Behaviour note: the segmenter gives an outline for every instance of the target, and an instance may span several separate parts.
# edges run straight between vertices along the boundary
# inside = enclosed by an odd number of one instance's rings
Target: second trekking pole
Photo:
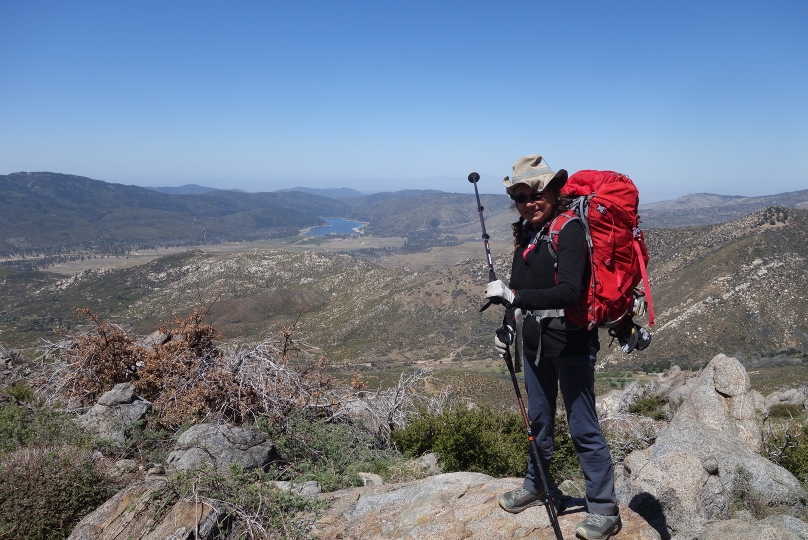
[[[560,528],[556,510],[555,501],[550,495],[548,485],[541,462],[539,449],[535,437],[532,433],[531,425],[525,408],[510,352],[510,344],[512,340],[512,334],[504,327],[497,331],[498,338],[507,345],[503,357],[509,372],[525,427],[530,445],[530,450],[535,460],[537,470],[542,483],[546,498],[545,508],[557,540],[564,540]],[[493,265],[488,241],[489,237],[486,232],[483,215],[484,208],[480,203],[479,193],[477,187],[477,183],[481,177],[475,171],[468,175],[468,181],[474,184],[475,191],[482,230],[482,236],[485,247],[489,277],[489,283],[497,280]],[[490,300],[478,311],[483,311],[492,304]]]

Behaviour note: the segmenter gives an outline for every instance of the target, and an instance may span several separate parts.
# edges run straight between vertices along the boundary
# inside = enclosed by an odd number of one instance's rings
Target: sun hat
[[[561,189],[567,181],[568,175],[566,169],[560,169],[557,173],[552,171],[543,159],[541,155],[535,154],[519,158],[513,166],[513,171],[511,177],[505,177],[503,183],[509,196],[513,197],[515,193],[515,187],[520,184],[525,184],[537,191],[542,191],[549,186],[555,189]]]

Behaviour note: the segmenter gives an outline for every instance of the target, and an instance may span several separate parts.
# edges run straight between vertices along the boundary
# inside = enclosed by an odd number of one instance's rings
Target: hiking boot
[[[529,491],[522,487],[505,493],[499,497],[498,502],[501,508],[510,513],[518,513],[532,506],[543,505],[547,505],[547,498],[545,493],[537,495]],[[555,500],[556,513],[563,511],[563,505],[560,500]]]
[[[605,540],[620,531],[622,525],[621,520],[619,515],[610,516],[599,514],[589,514],[585,520],[576,526],[575,532],[577,537],[587,540]]]
[[[506,492],[499,497],[498,502],[501,508],[510,513],[518,513],[530,507],[540,505],[546,504],[546,495],[543,493],[540,495],[535,494],[521,487],[514,490]]]

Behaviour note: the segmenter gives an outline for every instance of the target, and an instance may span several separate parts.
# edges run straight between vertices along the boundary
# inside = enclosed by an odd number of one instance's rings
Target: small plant
[[[393,440],[406,455],[420,455],[427,452],[435,452],[441,455],[444,468],[447,472],[462,471],[480,472],[494,476],[520,476],[525,473],[528,446],[523,420],[519,414],[511,411],[493,411],[488,408],[472,409],[457,406],[438,414],[423,413],[412,420],[405,429],[393,432]],[[556,416],[555,452],[550,471],[556,481],[579,477],[581,473],[576,454],[563,416]]]
[[[80,518],[103,502],[120,487],[115,481],[96,469],[91,458],[94,440],[77,427],[71,416],[47,407],[25,406],[9,403],[0,407],[0,539],[61,539],[67,536]]]
[[[138,458],[143,461],[157,463],[163,463],[172,449],[176,438],[183,429],[174,434],[172,430],[168,430],[160,423],[151,418],[138,421],[131,425],[126,431],[126,440],[122,448],[115,448],[116,458]]]
[[[274,464],[277,479],[292,481],[298,483],[311,480],[317,480],[325,492],[343,488],[363,485],[358,472],[373,472],[387,477],[389,465],[401,460],[392,448],[386,447],[385,443],[372,435],[359,424],[344,422],[330,421],[297,410],[287,418],[264,427],[269,433],[269,438],[275,442],[281,459]]]
[[[771,513],[766,500],[758,493],[754,489],[752,485],[752,473],[744,467],[739,465],[736,469],[731,496],[731,509],[735,512],[745,510],[751,513],[755,518],[760,519],[765,518]]]
[[[773,429],[769,423],[769,428],[764,435],[764,455],[773,462],[785,468],[804,484],[808,483],[808,427],[802,422],[788,422]]]
[[[620,414],[601,421],[601,427],[608,444],[613,463],[620,463],[633,451],[647,448],[655,441],[660,422],[645,416],[630,414]]]
[[[649,396],[637,400],[634,404],[629,407],[628,412],[631,413],[640,415],[657,420],[666,420],[668,415],[665,410],[666,401],[661,398],[656,396]]]
[[[70,416],[48,408],[30,408],[10,403],[0,407],[0,456],[24,446],[54,446],[68,443],[83,446],[89,446],[91,442],[89,437],[72,422]]]
[[[23,382],[19,382],[6,387],[4,390],[7,395],[22,403],[33,402],[35,397],[34,391],[30,386]]]
[[[268,475],[254,471],[245,471],[236,466],[232,466],[228,471],[221,471],[211,468],[202,468],[182,472],[170,478],[166,495],[169,500],[180,498],[199,501],[219,507],[228,518],[219,526],[227,538],[235,540],[258,540],[269,539],[302,540],[313,538],[308,529],[312,514],[323,508],[325,503],[313,498],[305,498],[277,488]],[[304,513],[308,515],[308,519],[301,517]]]

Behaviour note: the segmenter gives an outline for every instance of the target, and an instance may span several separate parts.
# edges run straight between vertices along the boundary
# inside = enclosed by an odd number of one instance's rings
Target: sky
[[[638,186],[644,203],[695,193],[765,195],[808,188],[808,1],[575,1],[305,1],[74,1],[0,0],[0,175],[21,171],[51,171],[140,186],[179,186],[187,183],[262,192],[298,186],[319,188],[348,187],[367,192],[419,188],[464,192],[472,189],[465,177],[479,171],[481,192],[502,193],[501,181],[521,155],[541,154],[553,170],[608,169],[628,174]]]

